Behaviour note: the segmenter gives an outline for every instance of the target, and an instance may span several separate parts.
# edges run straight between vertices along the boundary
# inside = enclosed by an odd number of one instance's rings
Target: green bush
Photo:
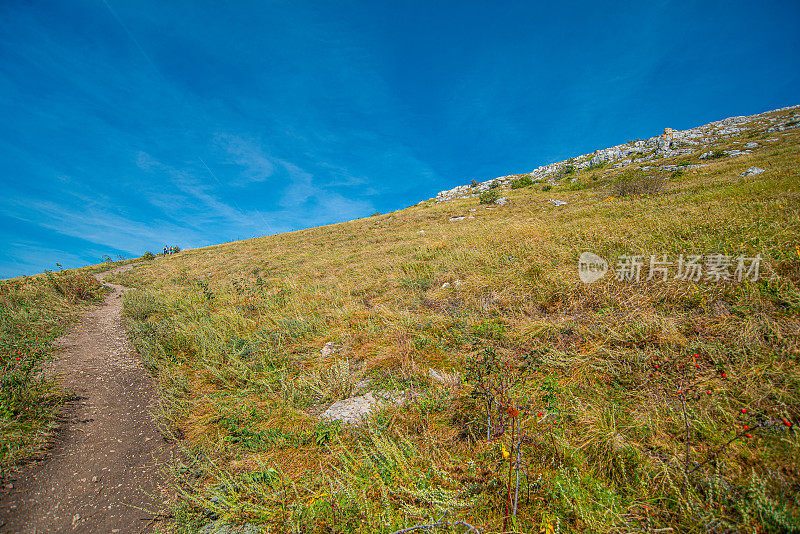
[[[552,188],[552,186],[548,184],[545,185],[541,187],[543,188],[541,190],[544,192],[550,191]]]
[[[499,192],[495,187],[484,192],[479,195],[479,200],[481,204],[491,204],[495,202],[500,196]]]
[[[147,261],[151,260],[155,258],[155,256],[152,252],[148,251],[142,256],[142,259]]]
[[[511,185],[512,189],[518,189],[532,185],[533,181],[530,176],[524,176],[517,179],[512,180]]]

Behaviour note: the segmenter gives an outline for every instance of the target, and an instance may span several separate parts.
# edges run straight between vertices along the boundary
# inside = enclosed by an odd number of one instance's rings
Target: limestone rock
[[[772,126],[766,131],[779,132],[789,128],[800,128],[800,123],[792,124],[800,116],[796,111],[799,107],[795,106],[772,111],[795,110],[792,117],[777,118],[760,115],[740,117],[732,117],[687,130],[679,131],[668,129],[664,135],[658,135],[649,139],[633,141],[575,157],[569,160],[540,166],[529,173],[505,176],[481,182],[474,181],[472,185],[463,185],[438,193],[434,199],[437,203],[474,197],[492,187],[495,182],[501,187],[509,187],[512,180],[522,177],[528,177],[535,182],[545,182],[555,185],[558,179],[564,178],[564,170],[569,165],[579,171],[603,164],[608,164],[609,168],[615,169],[629,165],[635,162],[639,164],[659,158],[691,155],[702,149],[707,150],[699,158],[706,159],[714,155],[713,146],[725,139],[733,137],[750,128]],[[736,157],[747,154],[758,147],[758,143],[749,142],[740,150],[725,150],[725,156]]]
[[[378,391],[376,392],[370,392],[364,395],[336,401],[320,415],[320,419],[331,420],[338,420],[348,424],[359,424],[376,409],[383,405],[390,403],[401,404],[404,396],[404,392],[392,392]]]
[[[765,170],[757,167],[750,167],[739,176],[748,176],[760,174],[764,172],[765,172]]]

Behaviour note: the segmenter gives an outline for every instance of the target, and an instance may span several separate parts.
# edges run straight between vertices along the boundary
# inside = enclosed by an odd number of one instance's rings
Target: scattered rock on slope
[[[760,174],[764,172],[765,172],[765,170],[758,167],[750,167],[739,176],[748,176]]]
[[[338,420],[348,424],[359,424],[375,410],[381,406],[389,403],[402,404],[404,396],[404,392],[395,392],[379,391],[377,392],[370,392],[362,396],[348,398],[334,402],[333,404],[320,415],[320,419],[333,420]]]

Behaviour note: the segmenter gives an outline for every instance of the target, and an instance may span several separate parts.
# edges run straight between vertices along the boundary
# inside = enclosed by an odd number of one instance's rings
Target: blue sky
[[[629,140],[657,135],[667,126],[683,129],[729,116],[751,114],[800,103],[800,2],[519,2],[239,1],[3,0],[0,11],[0,278],[35,273],[60,263],[66,267],[97,263],[103,254],[133,256],[171,244],[194,247],[353,219],[406,207],[456,185],[518,172]]]

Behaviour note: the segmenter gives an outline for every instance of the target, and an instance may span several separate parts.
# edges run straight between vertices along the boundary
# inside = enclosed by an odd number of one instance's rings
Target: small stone
[[[323,357],[328,356],[333,353],[337,350],[333,342],[328,342],[321,348],[320,353]]]
[[[465,219],[467,217],[463,216],[458,216],[454,217],[450,217],[449,220],[451,222],[460,221]]]
[[[556,206],[562,206],[567,204],[567,202],[565,201],[554,199],[550,199],[550,203],[551,202]]]
[[[745,146],[746,149],[750,149],[758,147],[758,143],[754,142],[748,142]]]
[[[739,176],[748,176],[760,174],[764,172],[765,172],[765,170],[757,167],[750,167]]]
[[[508,201],[509,200],[505,197],[502,197],[495,200],[495,204],[500,205],[505,205]]]
[[[92,480],[93,483],[97,483],[99,480],[97,476],[93,476],[91,480]]]
[[[396,392],[375,391],[377,392],[370,392],[365,395],[336,401],[326,410],[319,417],[324,420],[339,420],[344,423],[357,425],[374,411],[379,406],[387,401],[397,404],[402,404],[403,400],[403,396]],[[375,396],[378,395],[380,399]]]

